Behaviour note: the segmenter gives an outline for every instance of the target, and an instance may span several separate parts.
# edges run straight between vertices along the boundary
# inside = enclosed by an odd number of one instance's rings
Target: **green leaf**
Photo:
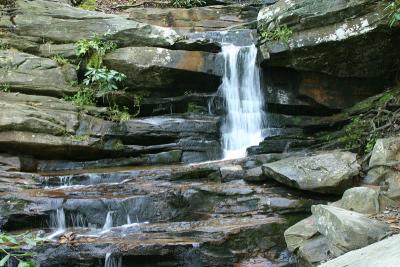
[[[9,253],[8,255],[7,255],[3,258],[0,260],[0,267],[2,267],[6,264],[10,257]]]
[[[35,267],[35,263],[32,261],[28,261],[28,262],[20,260],[18,266],[19,267]]]

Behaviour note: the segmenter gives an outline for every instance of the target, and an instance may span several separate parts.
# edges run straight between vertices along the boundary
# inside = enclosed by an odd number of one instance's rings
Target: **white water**
[[[102,228],[103,232],[109,231],[113,226],[113,222],[112,213],[110,210],[107,214],[105,223]]]
[[[106,253],[105,262],[104,266],[107,267],[121,267],[122,265],[122,258],[120,257],[116,257],[114,256],[110,253]]]
[[[56,227],[56,231],[49,236],[48,238],[51,239],[60,235],[64,233],[66,229],[66,226],[65,213],[63,209],[64,208],[59,208],[56,210],[56,214],[51,217],[51,225],[57,226]]]
[[[257,62],[257,49],[255,45],[247,46],[235,46],[230,44],[222,46],[222,54],[225,60],[225,67],[223,81],[219,89],[224,99],[226,107],[226,117],[221,129],[222,135],[222,143],[224,155],[224,159],[232,159],[246,156],[246,148],[254,145],[258,145],[263,139],[262,132],[264,121],[264,114],[263,110],[264,102],[260,86],[260,74]]]

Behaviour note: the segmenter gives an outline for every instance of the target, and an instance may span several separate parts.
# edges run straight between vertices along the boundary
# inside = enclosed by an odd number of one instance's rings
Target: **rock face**
[[[380,139],[377,140],[372,152],[371,158],[369,162],[369,168],[370,170],[364,180],[367,184],[382,185],[387,184],[389,193],[399,192],[400,188],[400,172],[394,167],[398,166],[400,159],[400,137],[390,137],[392,138]]]
[[[391,237],[384,240],[380,241],[358,250],[352,251],[332,260],[322,264],[321,267],[327,267],[346,266],[350,267],[363,266],[379,266],[386,267],[395,266],[398,264],[398,260],[400,256],[400,235],[396,235]]]
[[[56,62],[50,59],[38,57],[30,54],[24,53],[14,50],[0,50],[0,78],[4,92],[4,90],[14,91],[33,94],[54,96],[61,97],[66,94],[73,94],[78,89],[71,87],[70,82],[77,80],[76,73],[74,67],[70,65],[59,67]]]
[[[158,8],[133,8],[126,10],[126,12],[130,18],[136,21],[166,27],[170,27],[179,32],[184,33],[189,31],[193,31],[197,32],[202,31],[211,31],[222,30],[230,27],[239,26],[244,26],[251,23],[256,23],[257,16],[258,12],[257,8],[245,5],[236,5],[227,6],[223,5],[196,7],[186,9],[178,8],[166,8],[162,9]]]
[[[127,84],[134,89],[144,89],[148,88],[153,89],[174,89],[175,94],[193,89],[205,91],[215,91],[220,81],[218,76],[222,76],[222,67],[223,59],[212,53],[196,51],[192,51],[170,50],[161,48],[149,47],[126,47],[117,50],[107,55],[104,61],[107,66],[127,75]]]
[[[317,230],[328,239],[330,243],[337,247],[344,252],[364,247],[370,244],[378,241],[386,235],[389,231],[389,226],[385,223],[369,219],[368,217],[359,213],[347,211],[347,210],[325,205],[312,206],[312,213],[315,218]]]
[[[19,0],[15,2],[15,7],[14,11],[17,15],[14,20],[16,25],[14,32],[20,36],[36,37],[57,43],[73,43],[84,38],[91,38],[94,34],[101,36],[108,33],[108,38],[116,41],[121,45],[142,45],[159,46],[164,47],[173,45],[177,40],[179,36],[176,32],[170,29],[150,25],[129,20],[121,16],[104,14],[99,12],[89,11],[84,10],[60,3],[40,0],[36,1]],[[10,18],[11,14],[2,17],[0,21],[0,26],[14,28]]]
[[[341,77],[374,77],[392,71],[392,67],[399,55],[395,45],[399,43],[399,35],[395,33],[398,29],[389,29],[385,16],[384,3],[378,1],[358,0],[333,3],[329,0],[318,1],[307,0],[303,1],[280,1],[274,5],[263,8],[258,15],[258,28],[272,31],[279,25],[287,25],[294,33],[288,44],[266,42],[262,47],[263,53],[269,53],[270,57],[265,63],[271,66],[289,66],[299,70],[308,70],[321,72]],[[380,40],[375,42],[370,40]],[[379,65],[379,70],[375,67]]]
[[[365,187],[355,187],[345,191],[340,202],[340,207],[349,210],[365,214],[371,214],[379,212],[380,208],[379,197],[379,190],[371,188]]]
[[[132,120],[122,123],[111,122],[85,114],[81,114],[77,107],[65,101],[50,97],[0,92],[1,98],[0,105],[1,109],[0,116],[0,137],[1,151],[18,152],[28,154],[44,159],[61,159],[90,160],[111,157],[136,157],[144,154],[178,150],[183,152],[182,157],[173,153],[166,159],[160,156],[150,159],[136,158],[137,162],[155,163],[158,158],[162,162],[180,158],[185,161],[198,161],[218,158],[220,152],[218,138],[218,118],[190,115],[186,117],[174,117],[166,116]],[[14,117],[8,116],[12,112]]]
[[[263,173],[268,178],[274,179],[289,186],[305,190],[326,193],[339,193],[343,191],[354,183],[354,178],[358,173],[360,167],[356,159],[356,154],[348,152],[331,151],[311,156],[290,157],[276,162],[268,163],[263,165]]]

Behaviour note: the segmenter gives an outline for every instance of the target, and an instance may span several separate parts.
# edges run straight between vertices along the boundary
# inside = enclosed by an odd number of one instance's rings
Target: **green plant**
[[[0,91],[5,92],[10,92],[10,85],[6,83],[2,84],[0,86]]]
[[[125,106],[121,107],[120,107],[116,104],[115,104],[109,107],[109,119],[113,121],[120,122],[129,120],[131,118],[128,107]]]
[[[69,63],[69,60],[64,57],[65,56],[60,55],[56,55],[51,58],[51,59],[55,61],[59,66],[61,66],[65,65]]]
[[[83,39],[79,40],[76,44],[76,54],[80,59],[79,65],[85,62],[86,66],[84,67],[98,68],[102,67],[103,58],[106,53],[115,49],[116,45],[114,42],[101,39],[96,36],[92,37],[94,38],[88,39]]]
[[[83,0],[79,6],[81,8],[87,10],[92,11],[96,10],[97,5],[96,0]]]
[[[261,40],[262,42],[273,41],[278,41],[288,43],[289,39],[292,37],[293,33],[293,31],[286,25],[279,25],[281,26],[277,26],[275,30],[271,31],[267,30],[261,30],[260,33]]]
[[[34,261],[32,260],[36,253],[31,252],[27,252],[27,250],[30,250],[34,247],[46,241],[46,239],[35,236],[30,233],[26,233],[18,235],[7,234],[5,233],[0,233],[0,253],[4,255],[0,262],[0,266],[5,266],[7,262],[13,259],[18,261],[18,267],[35,267]]]
[[[95,92],[93,89],[89,88],[81,88],[77,93],[72,96],[67,96],[63,98],[67,101],[73,102],[75,105],[79,106],[94,105],[95,101]]]
[[[0,50],[6,50],[10,48],[9,44],[5,43],[4,43],[0,41]]]
[[[396,26],[399,22],[400,24],[400,0],[393,0],[386,6],[385,10],[388,12],[387,15],[389,19],[389,24],[392,28],[392,26]]]
[[[206,1],[204,0],[170,0],[170,4],[174,7],[181,8],[189,8],[193,7],[202,6],[206,4]]]
[[[93,86],[99,90],[102,91],[107,92],[115,90],[119,89],[118,88],[118,84],[122,82],[126,77],[125,75],[114,70],[109,70],[105,67],[101,68],[93,68],[89,67],[87,72],[85,73],[85,77],[86,77],[82,83],[88,86]]]

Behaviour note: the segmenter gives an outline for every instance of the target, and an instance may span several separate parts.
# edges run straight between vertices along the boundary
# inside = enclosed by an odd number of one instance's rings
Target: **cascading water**
[[[56,230],[56,231],[49,236],[48,238],[51,239],[64,233],[66,229],[66,224],[65,213],[63,208],[58,208],[55,213],[55,215],[52,215],[50,218],[51,222],[50,224],[57,229]]]
[[[222,145],[225,159],[230,159],[244,157],[246,154],[246,148],[258,144],[263,140],[262,131],[264,124],[264,114],[263,110],[264,104],[263,96],[260,86],[260,75],[257,63],[257,49],[255,45],[245,46],[237,46],[231,44],[222,46],[222,54],[225,60],[223,80],[218,92],[223,96],[225,102],[226,112],[226,116],[221,128],[222,136]]]
[[[103,229],[102,227],[103,232],[107,232],[108,231],[113,227],[113,222],[112,213],[110,210],[107,214],[105,224],[104,222]]]

